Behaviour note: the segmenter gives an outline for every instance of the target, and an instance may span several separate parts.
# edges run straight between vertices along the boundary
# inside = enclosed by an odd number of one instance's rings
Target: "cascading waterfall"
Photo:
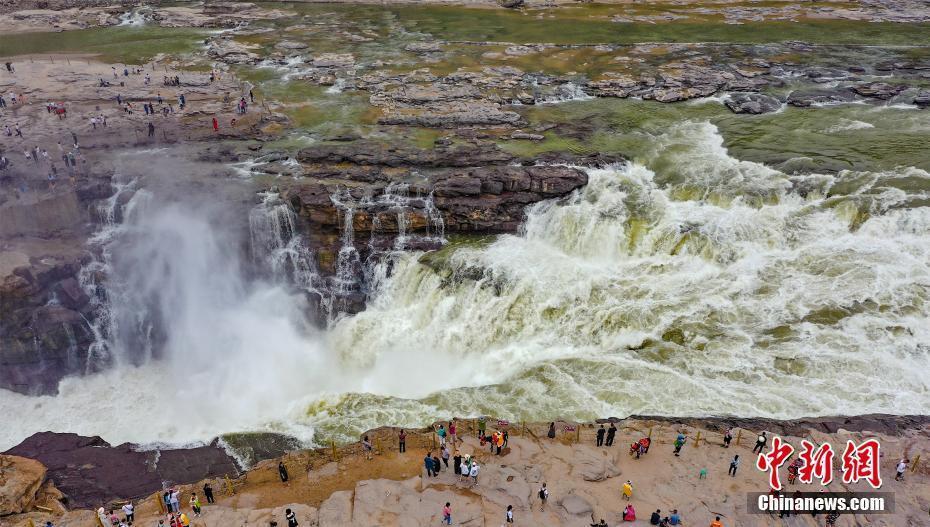
[[[584,418],[635,413],[674,415],[736,414],[778,417],[873,412],[909,413],[930,403],[930,383],[924,373],[930,339],[930,173],[914,168],[829,174],[790,174],[730,157],[717,130],[709,123],[683,122],[652,138],[653,149],[628,166],[589,170],[589,184],[567,198],[530,207],[522,233],[446,248],[429,258],[380,246],[381,256],[366,262],[370,300],[364,313],[334,320],[327,332],[318,335],[303,322],[303,299],[279,283],[245,279],[228,233],[205,211],[147,200],[124,223],[110,248],[110,277],[106,292],[120,321],[139,304],[163,319],[170,331],[161,336],[160,359],[62,383],[60,397],[31,398],[3,393],[0,413],[39,407],[31,427],[104,434],[109,440],[189,440],[237,430],[271,429],[310,438],[316,429],[342,439],[380,424],[419,425],[442,416],[487,413],[515,419]],[[381,195],[355,199],[339,196],[347,228],[362,209],[384,228],[395,214],[431,209],[398,186]],[[259,224],[273,232],[269,255],[289,244],[287,216],[267,197]],[[27,430],[3,430],[3,443],[19,440]],[[443,236],[441,222],[431,225],[429,236]]]
[[[283,283],[289,282],[304,290],[314,291],[319,287],[320,278],[312,255],[297,227],[297,217],[291,206],[283,200],[277,192],[266,192],[261,194],[262,201],[249,212],[250,248],[253,262]]]

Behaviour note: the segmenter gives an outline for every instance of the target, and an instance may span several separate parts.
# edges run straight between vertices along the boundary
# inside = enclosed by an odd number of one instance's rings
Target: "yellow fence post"
[[[738,431],[736,439],[736,444],[739,445],[740,445],[742,430],[743,429],[738,429]]]
[[[226,488],[226,492],[227,496],[230,496],[234,494],[234,490],[232,482],[227,473],[224,476],[227,489]]]
[[[525,420],[521,422],[522,429],[521,432],[521,437],[525,437],[526,435],[526,425]]]
[[[701,432],[702,431],[698,430],[697,435],[695,441],[695,448],[697,448],[699,446],[701,438]]]
[[[920,461],[920,455],[918,454],[915,458],[910,471],[914,473],[917,469],[918,465]]]
[[[161,494],[158,492],[154,492],[153,497],[158,505],[159,510],[162,515],[167,514],[167,512],[164,501]]]
[[[29,527],[36,527],[33,519],[32,518],[28,518],[27,522],[28,526]]]
[[[651,441],[651,439],[653,431],[653,427],[650,427],[649,430],[647,438]]]
[[[580,434],[581,426],[580,424],[576,426],[576,444],[579,444],[580,442]]]
[[[331,441],[331,449],[333,461],[338,461],[336,446],[334,441]]]

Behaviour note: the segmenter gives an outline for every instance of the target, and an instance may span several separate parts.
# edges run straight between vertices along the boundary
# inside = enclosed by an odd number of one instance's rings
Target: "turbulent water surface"
[[[29,415],[0,426],[0,450],[41,429],[100,435],[112,442],[192,442],[236,431],[265,430],[288,433],[310,442],[346,438],[384,423],[416,427],[443,417],[491,414],[519,421],[643,414],[790,417],[824,414],[925,413],[930,403],[930,382],[926,373],[930,351],[930,111],[897,101],[873,101],[803,109],[787,106],[763,116],[735,115],[723,105],[728,94],[672,104],[588,96],[569,81],[535,106],[513,105],[531,130],[547,130],[540,142],[493,138],[503,149],[529,156],[542,152],[613,153],[630,157],[630,163],[588,171],[590,184],[564,199],[535,204],[518,236],[451,237],[444,248],[431,254],[396,251],[383,261],[361,262],[346,229],[338,269],[366,274],[372,291],[364,313],[332,319],[324,330],[309,322],[306,292],[316,293],[321,277],[289,206],[274,191],[260,195],[246,211],[214,210],[200,180],[179,193],[128,177],[118,177],[114,195],[99,211],[106,221],[87,247],[94,258],[81,272],[81,284],[98,305],[88,371],[105,371],[62,381],[58,396],[28,397],[0,390],[0,415]],[[635,7],[590,5],[550,12],[411,6],[392,7],[279,4],[295,16],[258,22],[229,38],[269,57],[281,39],[301,41],[314,53],[354,53],[352,73],[427,71],[432,76],[510,67],[543,75],[590,75],[619,68],[617,59],[642,42],[764,45],[796,38],[825,46],[803,56],[784,48],[777,61],[807,61],[833,69],[878,61],[927,60],[928,25],[819,20],[725,24],[715,15],[683,23],[616,24],[607,17]],[[369,93],[352,89],[351,75],[324,87],[301,78],[308,66],[301,56],[229,68],[292,119],[288,136],[263,145],[263,152],[298,148],[339,135],[432,147],[445,130],[379,127]],[[0,37],[0,48],[12,53],[85,52],[131,64],[164,52],[205,70],[215,65],[201,54],[205,29],[171,29],[150,25]],[[507,54],[510,43],[556,42],[573,45],[531,54]],[[424,56],[406,48],[428,37],[445,41],[443,54]],[[185,168],[165,166],[164,155],[149,164],[163,180],[185,180]],[[644,46],[632,63],[655,61],[675,46]],[[796,87],[793,78],[763,90],[782,97]],[[246,160],[228,186],[253,177]],[[380,196],[403,208],[403,188]],[[430,217],[432,237],[443,237],[441,218]],[[725,47],[698,50],[713,63]],[[692,57],[685,45],[669,61]]]
[[[604,134],[626,142],[635,160],[623,166],[589,170],[590,184],[566,199],[533,205],[521,234],[478,240],[456,239],[437,254],[401,254],[370,270],[377,288],[366,312],[335,321],[328,330],[317,330],[303,320],[304,300],[291,286],[312,287],[313,267],[288,224],[291,212],[270,194],[249,215],[251,255],[273,271],[287,259],[303,276],[259,281],[247,278],[231,235],[210,212],[125,185],[110,204],[123,201],[121,220],[106,226],[94,242],[104,247],[98,262],[116,278],[109,287],[111,336],[97,353],[115,355],[119,368],[85,378],[64,380],[59,397],[30,398],[4,392],[0,404],[3,415],[29,411],[28,430],[4,426],[0,442],[11,445],[33,430],[49,429],[101,435],[113,441],[193,441],[236,430],[275,430],[307,439],[340,438],[380,424],[420,425],[440,416],[490,413],[514,419],[586,418],[635,413],[682,415],[731,414],[780,417],[865,412],[914,413],[930,404],[930,385],[925,374],[930,329],[930,175],[924,169],[874,161],[873,167],[835,171],[788,170],[736,157],[725,147],[720,127],[701,115],[701,106],[680,106],[697,118],[675,117],[653,130],[639,126],[634,138],[616,130]],[[823,134],[870,134],[869,113],[845,114],[817,123]],[[148,361],[150,341],[162,344],[161,360]],[[171,330],[151,336],[144,329],[155,320]],[[849,161],[854,164],[859,148],[847,140]],[[560,107],[566,111],[585,111],[581,101]],[[922,116],[909,126],[927,126]]]

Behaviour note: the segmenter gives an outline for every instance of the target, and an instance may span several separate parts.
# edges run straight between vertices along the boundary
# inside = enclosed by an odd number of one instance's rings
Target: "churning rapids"
[[[396,255],[390,277],[382,264],[369,270],[376,286],[367,310],[318,331],[305,322],[303,297],[294,290],[313,281],[307,249],[290,238],[275,242],[252,233],[252,249],[273,265],[283,257],[306,272],[286,283],[245,279],[235,242],[201,210],[158,202],[142,189],[123,208],[123,221],[105,228],[94,242],[106,247],[96,265],[107,266],[117,285],[109,293],[110,335],[96,352],[113,355],[118,367],[94,375],[64,380],[59,396],[36,398],[1,392],[2,415],[29,414],[29,419],[9,420],[0,432],[0,446],[9,446],[35,431],[48,429],[100,435],[111,441],[196,441],[236,430],[271,430],[311,440],[316,435],[341,438],[381,424],[421,425],[441,416],[487,413],[517,419],[584,418],[635,413],[678,415],[730,414],[779,417],[872,412],[914,413],[930,406],[930,381],[926,375],[930,338],[930,173],[910,167],[884,172],[792,175],[729,156],[713,124],[686,121],[653,138],[651,152],[627,166],[589,171],[590,184],[567,199],[532,206],[520,236],[502,236],[487,244],[465,244],[426,257],[416,253]],[[137,338],[142,321],[162,321],[164,350],[155,358]],[[251,223],[280,233],[288,211],[279,216],[258,215]],[[271,197],[258,207],[277,207]]]

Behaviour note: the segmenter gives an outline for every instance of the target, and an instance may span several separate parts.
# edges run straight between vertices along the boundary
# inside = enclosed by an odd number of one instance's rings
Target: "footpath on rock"
[[[207,465],[215,456],[206,447],[183,451],[163,450],[145,470],[133,457],[153,454],[76,438],[72,449],[51,453],[40,442],[63,443],[53,435],[31,439],[10,453],[38,448],[33,454],[51,464],[48,471],[39,462],[4,454],[2,502],[5,521],[13,525],[52,523],[64,527],[96,525],[96,507],[117,510],[129,500],[135,504],[135,523],[156,524],[163,517],[162,489],[179,489],[183,511],[195,527],[286,524],[285,509],[295,511],[300,525],[325,527],[385,525],[422,526],[438,524],[444,503],[451,503],[455,525],[492,526],[503,524],[507,507],[513,506],[515,525],[579,526],[605,520],[610,526],[622,524],[621,513],[628,503],[633,505],[642,523],[656,509],[666,516],[676,509],[686,525],[704,525],[720,515],[725,525],[822,525],[823,517],[795,516],[786,520],[747,511],[747,493],[768,491],[768,475],[756,469],[752,448],[759,433],[780,437],[800,450],[801,439],[842,449],[847,441],[879,440],[881,447],[882,491],[894,493],[894,514],[844,515],[836,525],[921,526],[930,505],[924,492],[930,470],[919,457],[930,449],[930,422],[924,417],[878,415],[848,418],[816,418],[788,421],[725,418],[687,419],[639,417],[603,420],[593,423],[554,421],[555,438],[548,437],[548,423],[512,423],[485,418],[485,434],[508,431],[508,441],[499,454],[478,440],[479,419],[456,419],[458,441],[448,436],[449,466],[442,464],[437,476],[427,476],[423,460],[427,453],[441,457],[438,426],[406,431],[406,452],[398,452],[400,428],[384,427],[364,433],[373,449],[369,460],[362,443],[286,452],[283,456],[260,461],[239,476],[229,464]],[[477,482],[454,473],[452,458],[468,456],[480,466]],[[864,482],[845,484],[838,476],[826,489],[832,492],[872,491]],[[612,444],[597,445],[597,429],[617,426]],[[649,451],[637,457],[630,453],[630,444],[650,436]],[[785,492],[817,492],[822,486],[787,482]],[[895,467],[902,457],[911,460],[902,482],[895,479]],[[197,494],[203,507],[203,516],[194,516],[188,504],[191,494]],[[92,493],[105,491],[94,482],[109,476],[114,486],[93,499]],[[202,489],[209,482],[217,503],[207,504]],[[737,454],[742,461],[734,477],[728,474],[730,462]],[[673,443],[679,433],[687,439],[676,457]],[[634,488],[629,502],[620,497],[626,481]],[[550,494],[546,504],[539,501],[538,492],[544,482]],[[733,438],[729,447],[724,446],[723,433],[729,428]],[[179,460],[186,460],[188,472],[176,471]],[[834,471],[839,476],[843,461],[834,459]],[[787,463],[780,471],[783,483],[788,481]],[[289,478],[282,483],[280,465],[284,466]],[[97,447],[101,454],[91,455],[85,447]],[[177,479],[155,480],[168,474]]]

